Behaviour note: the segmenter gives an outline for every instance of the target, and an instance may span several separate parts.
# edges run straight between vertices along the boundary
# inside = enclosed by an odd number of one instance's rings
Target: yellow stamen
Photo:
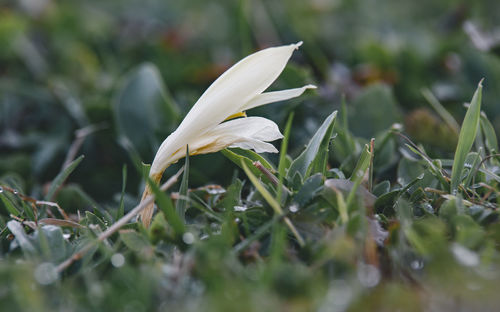
[[[231,115],[224,120],[225,121],[240,117],[247,117],[246,112],[242,111],[244,112],[239,112]]]

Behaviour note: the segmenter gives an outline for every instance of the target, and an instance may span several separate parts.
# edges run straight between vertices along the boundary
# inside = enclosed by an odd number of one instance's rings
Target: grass
[[[498,4],[491,2],[488,10],[476,3],[464,8],[424,0],[415,11],[411,0],[399,8],[382,0],[378,11],[367,2],[309,7],[292,0],[282,7],[276,2],[225,2],[208,8],[203,1],[177,5],[171,2],[70,4],[57,3],[39,15],[10,3],[0,10],[0,44],[6,47],[0,53],[0,309],[22,311],[235,311],[449,311],[464,310],[495,311],[499,303],[496,288],[500,279],[499,167],[497,86],[500,82],[500,61],[497,50],[479,51],[455,19],[463,9],[464,18],[486,25]],[[278,155],[261,155],[241,149],[227,149],[218,154],[193,156],[169,167],[162,187],[151,186],[158,206],[149,229],[135,221],[148,163],[159,144],[175,127],[202,90],[234,60],[274,41],[307,42],[273,87],[280,89],[316,82],[319,89],[296,100],[249,112],[276,120],[285,135]],[[369,31],[351,21],[367,20]],[[339,25],[342,33],[318,24]],[[387,23],[398,26],[387,36]],[[198,33],[186,33],[186,23]],[[447,18],[434,14],[445,11]]]

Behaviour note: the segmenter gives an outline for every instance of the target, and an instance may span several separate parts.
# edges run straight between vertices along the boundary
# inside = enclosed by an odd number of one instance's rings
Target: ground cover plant
[[[500,303],[495,289],[500,279],[499,154],[498,150],[500,65],[496,2],[459,3],[454,1],[379,1],[375,7],[368,1],[289,1],[223,1],[219,3],[164,1],[89,1],[85,3],[10,1],[0,7],[0,308],[7,311],[167,311],[496,311]],[[190,113],[186,127],[180,126],[183,142],[169,146],[168,161],[150,169],[161,142],[174,132],[207,87],[237,61],[267,47],[293,44],[303,40],[303,46],[291,45],[290,54],[268,83],[270,92],[293,92],[273,99],[285,101],[248,110],[244,116],[248,80],[241,79],[241,91],[222,104],[219,98],[211,104],[229,106],[241,100],[238,111],[214,109],[213,119],[203,125],[203,114]],[[271,135],[235,136],[233,132],[212,130],[254,120],[277,128]],[[153,200],[157,205],[149,223],[137,217]],[[199,145],[196,127],[210,130]],[[255,153],[256,146],[279,153]],[[214,145],[215,138],[224,138],[224,144]],[[260,86],[251,92],[265,96]],[[265,65],[259,73],[273,70]]]

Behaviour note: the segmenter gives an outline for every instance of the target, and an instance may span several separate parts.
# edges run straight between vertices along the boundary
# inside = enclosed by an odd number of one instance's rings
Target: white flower
[[[265,49],[250,55],[240,61],[225,72],[209,87],[194,105],[176,130],[166,138],[159,148],[151,166],[150,173],[151,179],[158,183],[165,169],[171,164],[184,157],[188,144],[190,155],[202,154],[215,152],[228,147],[239,147],[245,149],[254,149],[257,153],[266,152],[277,152],[274,146],[268,142],[283,138],[277,126],[273,121],[260,117],[247,117],[243,111],[266,104],[285,100],[300,96],[305,90],[316,86],[309,85],[299,88],[263,93],[280,74],[285,67],[294,50],[298,49],[302,42],[295,44]],[[141,218],[144,225],[149,226],[153,210],[153,204],[142,211]],[[152,192],[147,186],[143,194],[143,200]],[[246,117],[225,121],[229,119],[240,116]]]

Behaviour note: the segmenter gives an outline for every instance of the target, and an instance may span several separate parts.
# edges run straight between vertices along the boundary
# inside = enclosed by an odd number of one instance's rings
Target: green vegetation
[[[494,311],[500,303],[496,288],[500,280],[500,162],[497,133],[500,129],[500,39],[500,4],[495,1],[324,1],[124,1],[7,1],[0,6],[0,304],[4,311],[412,311]],[[275,145],[281,153],[273,155],[232,148],[215,154],[190,156],[167,169],[162,190],[151,183],[158,210],[149,229],[133,218],[118,229],[118,220],[138,207],[152,158],[162,140],[171,133],[206,87],[230,65],[260,48],[301,41],[305,42],[271,89],[279,90],[314,83],[319,88],[293,100],[260,107],[247,113],[275,120],[286,137]]]

